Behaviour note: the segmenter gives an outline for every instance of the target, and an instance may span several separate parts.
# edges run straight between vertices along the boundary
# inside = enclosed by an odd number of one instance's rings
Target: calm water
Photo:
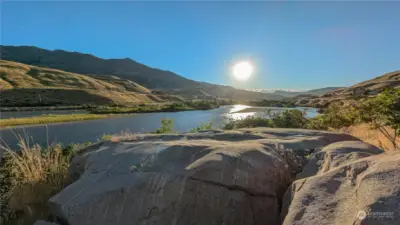
[[[32,137],[33,141],[42,145],[46,144],[48,139],[50,143],[61,143],[65,144],[97,141],[102,135],[118,133],[122,131],[135,132],[148,132],[155,131],[160,125],[160,120],[166,118],[174,120],[174,129],[179,132],[187,132],[204,122],[213,121],[214,127],[219,128],[229,120],[229,118],[238,119],[253,115],[265,116],[263,111],[267,108],[251,107],[240,105],[234,106],[226,106],[211,110],[203,111],[193,111],[156,113],[152,113],[129,115],[98,120],[84,121],[54,124],[31,126],[27,126],[15,128],[0,129],[0,133],[2,140],[10,146],[15,147],[17,142],[15,135]],[[12,117],[25,117],[30,113],[37,113],[35,112],[13,112]],[[316,109],[309,108],[307,116],[311,117],[317,115]],[[254,109],[254,112],[234,113],[246,108]],[[273,110],[284,110],[281,108],[270,108]],[[71,111],[64,111],[64,114],[71,113]],[[48,110],[45,114],[49,114]]]

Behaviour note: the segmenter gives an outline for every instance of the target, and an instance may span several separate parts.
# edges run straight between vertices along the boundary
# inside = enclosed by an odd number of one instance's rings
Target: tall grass
[[[44,149],[36,144],[30,145],[28,140],[19,138],[19,149],[13,150],[6,146],[0,146],[2,151],[4,151],[0,169],[0,187],[1,215],[0,224],[18,224],[23,225],[31,224],[38,219],[45,219],[48,215],[47,200],[60,191],[71,182],[68,172],[71,157],[75,151],[85,146],[78,145],[70,146],[64,148],[60,145],[54,145]]]

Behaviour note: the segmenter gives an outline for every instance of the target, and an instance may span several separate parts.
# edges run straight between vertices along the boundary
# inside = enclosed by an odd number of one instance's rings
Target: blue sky
[[[280,1],[268,2],[147,2],[58,1],[31,2],[3,1],[1,7],[1,43],[5,45],[32,45],[48,49],[61,49],[93,54],[103,58],[123,58],[127,57],[150,66],[175,72],[191,79],[234,86],[241,88],[269,88],[308,89],[330,86],[344,86],[353,84],[400,68],[400,2],[291,2]],[[255,73],[247,82],[238,82],[231,79],[231,68],[234,63],[243,60],[251,61],[255,67]]]

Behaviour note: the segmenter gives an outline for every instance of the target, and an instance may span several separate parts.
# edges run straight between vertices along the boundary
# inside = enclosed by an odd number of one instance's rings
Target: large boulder
[[[375,225],[394,225],[400,224],[400,152],[386,153],[362,158],[357,160],[337,167],[333,167],[322,173],[302,179],[296,180],[287,191],[285,195],[282,210],[283,225],[306,225],[310,224],[329,225],[333,224],[348,225],[368,224]]]
[[[63,224],[78,225],[95,224],[99,225],[112,224],[174,224],[178,225],[241,224],[280,224],[280,212],[281,198],[294,177],[291,158],[287,157],[287,150],[298,151],[317,149],[335,141],[356,140],[350,136],[326,132],[289,129],[267,129],[245,129],[230,132],[214,131],[192,134],[150,135],[137,135],[116,143],[106,142],[90,147],[74,158],[70,170],[72,176],[77,180],[50,200],[51,211]]]

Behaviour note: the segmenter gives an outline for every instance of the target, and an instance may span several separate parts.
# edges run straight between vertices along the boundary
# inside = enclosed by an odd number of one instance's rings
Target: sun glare
[[[234,65],[233,70],[233,74],[236,79],[240,81],[244,81],[246,80],[252,75],[253,71],[253,67],[249,62],[245,61],[241,62],[240,62]]]

